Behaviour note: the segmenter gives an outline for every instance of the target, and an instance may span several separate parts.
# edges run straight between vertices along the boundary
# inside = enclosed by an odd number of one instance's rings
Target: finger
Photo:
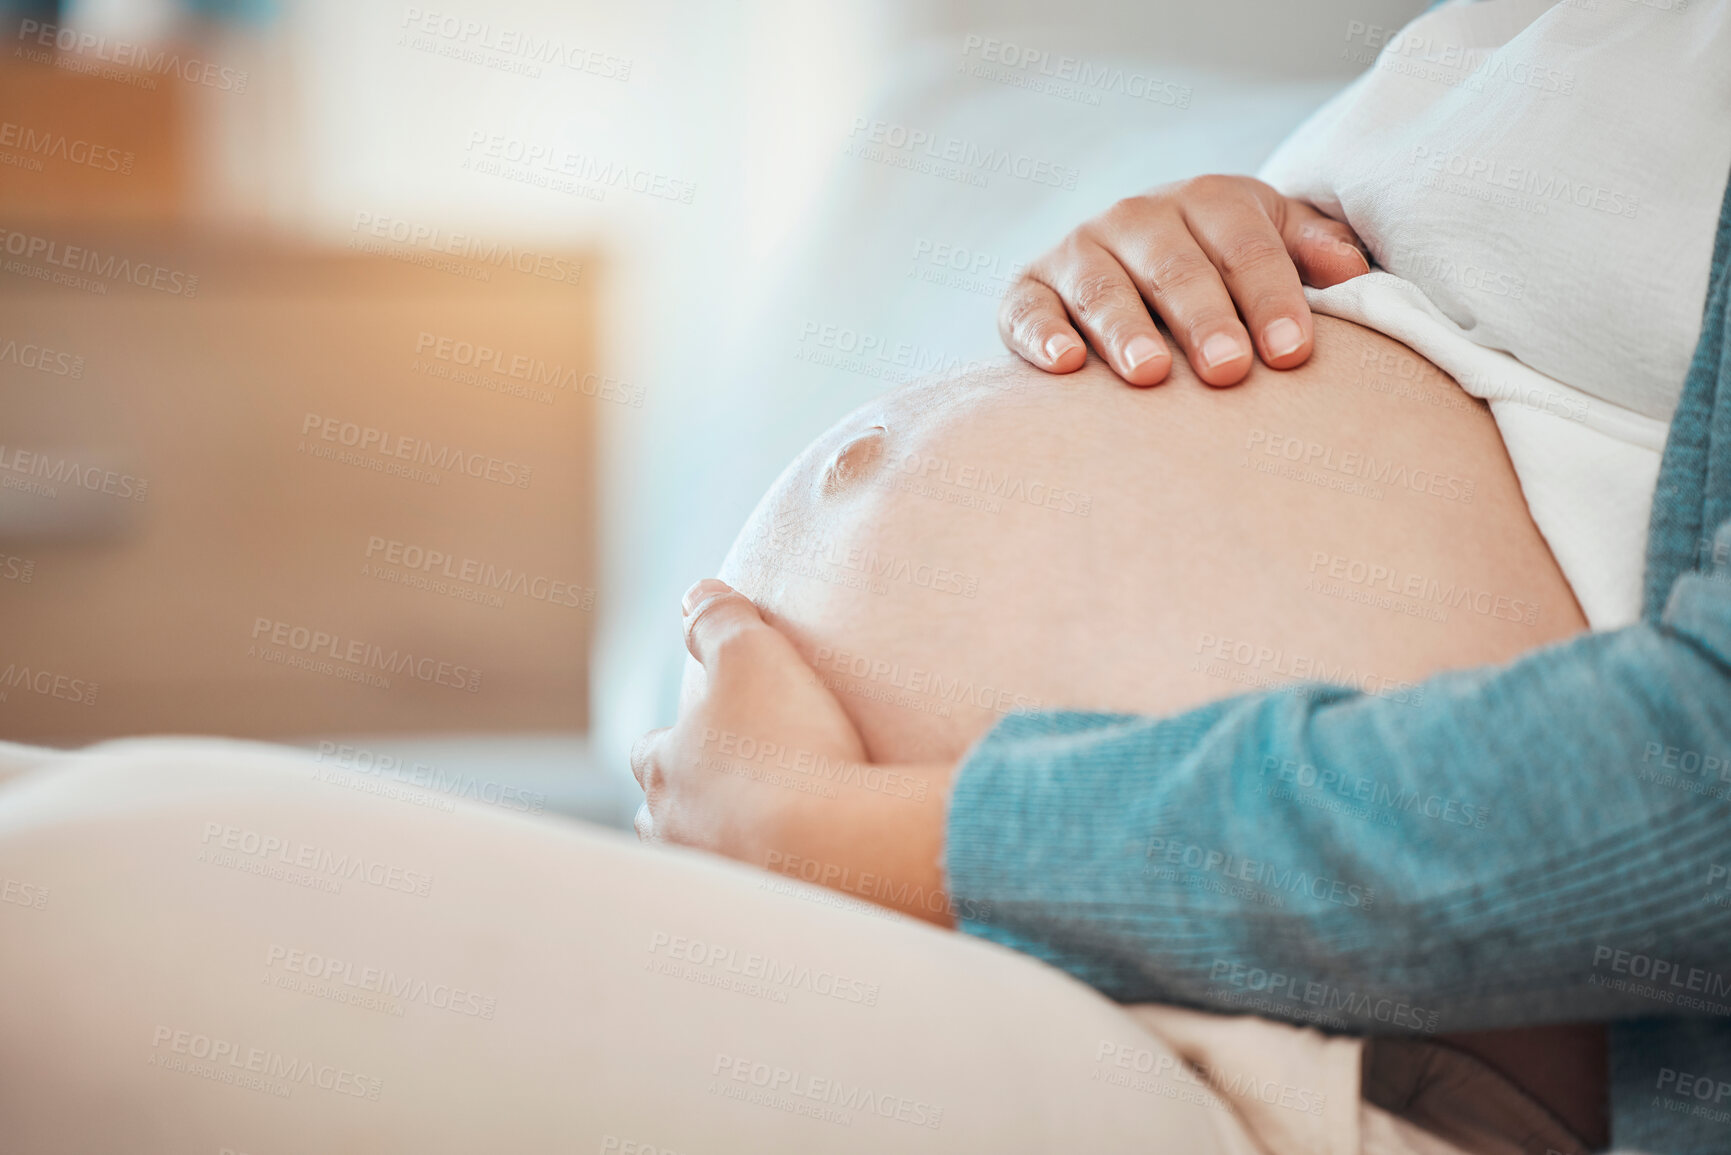
[[[661,738],[669,732],[669,726],[646,732],[635,742],[630,754],[630,763],[632,772],[640,787],[647,790],[648,784],[646,780],[653,763]]]
[[[647,802],[644,802],[637,810],[634,817],[633,824],[638,838],[644,842],[651,842],[655,840],[653,821]]]
[[[1304,283],[1319,288],[1326,288],[1370,271],[1369,261],[1361,241],[1349,225],[1329,217],[1302,201],[1287,199],[1282,237]]]
[[[1108,219],[1105,236],[1122,268],[1131,270],[1140,293],[1165,322],[1198,376],[1209,385],[1226,386],[1242,380],[1252,363],[1251,344],[1218,271],[1193,238],[1181,217],[1172,212],[1134,222]]]
[[[1061,301],[1050,286],[1025,278],[1013,285],[999,306],[999,332],[1006,347],[1036,367],[1049,372],[1068,373],[1080,368],[1086,361],[1086,347],[1070,324]]]
[[[1182,209],[1195,239],[1219,271],[1265,363],[1275,368],[1291,368],[1305,361],[1311,353],[1313,329],[1311,316],[1293,258],[1266,206],[1249,187],[1239,183],[1217,196],[1192,198]]]
[[[683,599],[685,638],[688,651],[708,671],[724,650],[748,639],[753,632],[760,630],[773,632],[750,600],[718,579],[706,578],[693,585]]]
[[[1086,234],[1076,234],[1055,254],[1035,267],[1030,274],[1054,290],[1091,346],[1125,381],[1135,385],[1154,385],[1165,379],[1171,368],[1171,355],[1140,292],[1116,256]]]

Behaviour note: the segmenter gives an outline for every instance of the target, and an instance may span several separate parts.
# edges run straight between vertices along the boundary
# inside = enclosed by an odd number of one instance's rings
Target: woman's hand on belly
[[[784,636],[765,622],[750,600],[716,579],[705,579],[687,593],[684,604],[687,647],[702,669],[701,689],[689,696],[674,727],[647,733],[632,750],[632,769],[647,798],[635,821],[639,837],[696,847],[815,882],[949,926],[940,863],[951,763],[887,766],[869,764],[859,733],[837,700]]]
[[[1159,314],[1202,381],[1219,387],[1243,381],[1258,354],[1270,368],[1292,368],[1310,357],[1313,335],[1310,312],[1300,283],[1324,288],[1370,271],[1353,229],[1249,176],[1208,175],[1168,185],[1122,200],[1075,230],[1031,265],[1004,298],[998,322],[1006,346],[1040,370],[1073,373],[1086,362],[1081,336],[1125,382],[1148,387],[1166,379],[1173,362],[1152,316]]]

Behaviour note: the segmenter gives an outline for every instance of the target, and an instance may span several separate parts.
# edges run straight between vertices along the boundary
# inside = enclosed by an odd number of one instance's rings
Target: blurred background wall
[[[7,8],[0,90],[0,480],[0,683],[0,737],[70,743],[140,731],[217,732],[300,741],[509,780],[570,811],[618,821],[632,804],[625,755],[638,732],[671,721],[680,660],[676,600],[690,581],[713,571],[757,497],[792,456],[839,416],[900,381],[996,356],[995,298],[1022,263],[1117,197],[1198,171],[1251,171],[1288,130],[1373,61],[1376,35],[1417,15],[1419,0],[1222,1],[988,0],[392,3],[369,0],[73,0]],[[1015,159],[1012,167],[934,164],[916,141]]]

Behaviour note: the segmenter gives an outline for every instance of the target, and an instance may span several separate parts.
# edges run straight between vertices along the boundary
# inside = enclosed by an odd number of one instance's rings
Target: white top
[[[1731,0],[1470,0],[1433,9],[1397,33],[1349,26],[1347,52],[1380,50],[1373,67],[1304,123],[1263,166],[1261,179],[1352,224],[1383,271],[1308,295],[1315,311],[1356,321],[1403,341],[1490,403],[1535,520],[1595,630],[1625,625],[1638,618],[1648,516],[1666,429],[1699,334],[1715,229],[1731,166]]]

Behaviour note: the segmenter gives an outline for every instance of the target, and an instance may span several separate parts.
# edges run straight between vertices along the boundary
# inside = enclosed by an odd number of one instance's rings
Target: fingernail
[[[1236,360],[1243,359],[1246,353],[1233,338],[1220,332],[1211,337],[1203,344],[1200,353],[1204,368],[1212,369]]]
[[[726,592],[729,588],[724,582],[715,578],[706,578],[698,581],[685,592],[682,601],[682,609],[684,614],[688,615],[705,599],[718,593]]]
[[[1287,317],[1281,317],[1270,323],[1265,329],[1263,335],[1263,342],[1268,355],[1275,357],[1283,357],[1299,349],[1303,341],[1302,329],[1295,321]]]
[[[1151,337],[1141,334],[1128,342],[1123,351],[1124,360],[1129,371],[1133,371],[1159,356],[1163,351],[1158,343]]]
[[[1048,339],[1044,346],[1044,352],[1049,362],[1056,363],[1074,349],[1081,347],[1079,343],[1072,337],[1066,334],[1056,334]]]

